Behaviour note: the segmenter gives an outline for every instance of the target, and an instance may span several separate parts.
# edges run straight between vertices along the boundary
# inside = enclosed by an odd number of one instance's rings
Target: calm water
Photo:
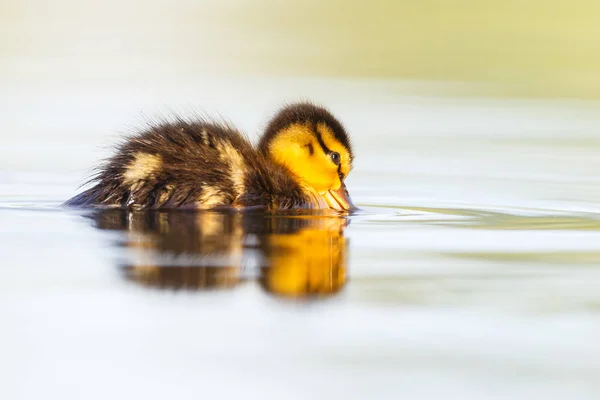
[[[400,398],[448,399],[511,398],[591,399],[600,397],[600,290],[600,107],[597,103],[468,99],[417,95],[412,85],[379,81],[202,81],[186,87],[63,89],[17,89],[0,94],[2,145],[0,149],[0,353],[0,399],[67,398],[196,398],[200,396],[258,398]],[[355,142],[356,164],[347,184],[361,211],[350,217],[265,217],[253,214],[84,212],[60,208],[116,139],[153,118],[175,114],[224,116],[254,137],[280,103],[305,97],[328,106],[345,123]]]

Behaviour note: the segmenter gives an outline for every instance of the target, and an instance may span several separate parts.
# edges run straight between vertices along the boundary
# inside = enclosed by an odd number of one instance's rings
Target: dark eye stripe
[[[331,152],[331,151],[325,144],[322,139],[320,132],[317,131],[316,133],[316,137],[319,144],[325,153],[326,154],[330,154]]]
[[[341,155],[337,152],[335,152],[329,149],[325,144],[322,138],[321,132],[319,130],[316,126],[313,126],[313,130],[315,133],[315,135],[319,144],[325,153],[326,154],[331,158],[334,163],[334,164],[338,166],[338,171],[341,171],[340,166],[341,168]]]
[[[314,153],[314,148],[312,143],[308,143],[305,147],[307,147],[309,152],[309,156],[310,155],[312,156]]]

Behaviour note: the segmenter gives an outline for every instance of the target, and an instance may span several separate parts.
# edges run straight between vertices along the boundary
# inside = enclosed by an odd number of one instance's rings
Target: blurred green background
[[[374,0],[366,2],[304,0],[296,2],[270,0],[184,1],[172,3],[164,0],[148,2],[110,0],[106,2],[79,1],[3,0],[0,4],[0,78],[3,84],[22,82],[42,84],[53,78],[52,70],[65,72],[65,83],[95,83],[167,82],[173,77],[213,74],[252,76],[315,76],[471,83],[468,90],[461,86],[461,93],[498,96],[599,98],[600,92],[600,2],[593,0],[554,1],[532,0],[515,1],[439,0],[399,1]]]

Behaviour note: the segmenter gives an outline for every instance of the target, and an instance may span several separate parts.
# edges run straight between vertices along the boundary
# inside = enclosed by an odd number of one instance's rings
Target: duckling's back
[[[307,206],[306,196],[286,171],[270,162],[254,148],[244,135],[228,126],[205,122],[178,122],[159,125],[128,139],[118,148],[117,153],[101,166],[91,182],[94,186],[69,200],[65,205],[78,207],[93,206],[102,206],[141,209],[154,208],[184,208],[207,209],[223,207],[252,207],[281,209]]]

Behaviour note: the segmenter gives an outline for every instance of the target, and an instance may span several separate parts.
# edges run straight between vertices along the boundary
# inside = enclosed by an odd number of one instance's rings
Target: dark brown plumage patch
[[[278,112],[268,125],[264,134],[259,143],[258,148],[263,154],[267,154],[267,148],[272,139],[282,130],[296,123],[308,123],[314,126],[322,122],[330,128],[335,138],[348,150],[351,159],[353,158],[353,154],[350,140],[342,124],[326,109],[309,103],[300,103],[285,107]]]

